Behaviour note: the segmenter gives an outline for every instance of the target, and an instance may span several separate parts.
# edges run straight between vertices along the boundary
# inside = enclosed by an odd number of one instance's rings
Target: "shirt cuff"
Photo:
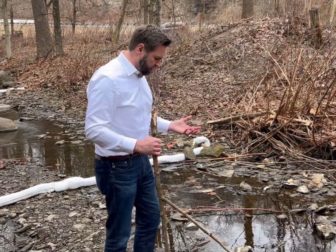
[[[157,117],[157,127],[159,132],[163,133],[167,133],[169,128],[169,126],[171,123],[171,121],[164,119],[160,117]]]
[[[121,147],[128,153],[133,153],[134,151],[134,150],[136,143],[137,140],[132,138],[127,137],[123,137],[122,141],[121,142]]]

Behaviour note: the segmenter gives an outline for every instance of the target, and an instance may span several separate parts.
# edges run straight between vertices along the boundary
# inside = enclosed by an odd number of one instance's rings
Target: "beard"
[[[152,70],[153,69],[149,67],[147,63],[147,55],[145,55],[139,62],[139,69],[138,69],[140,73],[142,76],[150,74]]]

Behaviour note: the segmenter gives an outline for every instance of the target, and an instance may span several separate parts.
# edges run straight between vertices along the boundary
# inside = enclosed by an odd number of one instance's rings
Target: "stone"
[[[288,217],[286,214],[279,214],[281,215],[277,215],[277,219],[281,220],[285,220],[289,218]]]
[[[292,179],[288,179],[283,185],[284,188],[291,189],[297,188],[299,185],[299,181],[297,180]]]
[[[58,141],[54,144],[59,145],[63,145],[65,142],[65,140],[61,140],[59,141]]]
[[[9,111],[11,108],[11,106],[6,104],[0,104],[0,113],[3,112]]]
[[[244,190],[247,191],[252,191],[252,187],[247,183],[244,181],[240,183],[240,187]]]
[[[200,156],[208,156],[217,158],[221,156],[223,153],[225,149],[223,145],[219,144],[215,144],[215,145],[208,147],[203,147],[203,148],[200,153]]]
[[[76,230],[79,231],[83,231],[86,225],[82,224],[76,224],[72,227]]]
[[[185,230],[194,231],[198,230],[198,227],[193,223],[191,222],[187,224],[185,228],[187,229]]]
[[[322,188],[326,183],[327,182],[324,176],[324,174],[314,173],[316,174],[312,174],[310,184],[309,182],[309,187]]]
[[[4,88],[3,85],[5,83],[11,81],[11,77],[8,72],[1,70],[0,71],[0,89]]]
[[[309,192],[309,190],[307,186],[305,185],[303,185],[297,188],[297,192],[304,194],[308,194]]]
[[[183,153],[184,151],[184,153],[186,160],[195,160],[196,158],[195,154],[194,153],[192,148],[190,147],[185,147]]]
[[[336,234],[336,230],[332,223],[324,216],[319,216],[316,220],[315,224],[314,225],[314,229],[319,237],[325,240],[330,240],[334,239]]]
[[[0,116],[0,134],[1,132],[5,132],[16,131],[18,129],[16,125],[13,120],[12,120],[5,118],[1,118]]]
[[[221,171],[216,174],[221,177],[231,178],[233,176],[234,172],[234,170],[223,170],[225,171]]]

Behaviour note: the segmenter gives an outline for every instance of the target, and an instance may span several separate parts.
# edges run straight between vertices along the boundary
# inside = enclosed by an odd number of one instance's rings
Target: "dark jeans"
[[[153,252],[157,230],[160,222],[160,213],[158,199],[156,193],[154,175],[148,157],[144,155],[138,155],[124,161],[112,161],[104,158],[95,160],[95,166],[97,185],[101,192],[105,195],[108,214],[108,218],[106,224],[106,233],[105,252],[122,252],[126,251],[128,240],[130,236],[131,226],[131,217],[133,205],[136,207],[136,227],[134,245],[134,252]]]

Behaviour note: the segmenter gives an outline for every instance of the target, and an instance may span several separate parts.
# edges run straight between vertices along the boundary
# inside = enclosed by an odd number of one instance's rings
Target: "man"
[[[161,155],[161,139],[149,136],[152,105],[152,95],[145,76],[155,69],[159,67],[162,60],[171,41],[161,30],[153,26],[148,26],[137,29],[133,34],[127,50],[121,52],[119,56],[97,70],[92,77],[87,88],[88,104],[85,127],[86,136],[95,143],[95,151],[96,155],[95,166],[97,185],[101,192],[105,195],[108,214],[106,225],[106,233],[105,252],[126,251],[127,244],[131,229],[131,215],[133,206],[136,206],[136,227],[134,245],[134,252],[153,252],[155,239],[160,220],[160,210],[155,188],[155,178],[147,155]],[[172,122],[158,117],[158,130],[162,132],[172,131],[180,133],[191,134],[199,132],[199,127],[193,127],[186,124],[190,117],[186,117]]]

